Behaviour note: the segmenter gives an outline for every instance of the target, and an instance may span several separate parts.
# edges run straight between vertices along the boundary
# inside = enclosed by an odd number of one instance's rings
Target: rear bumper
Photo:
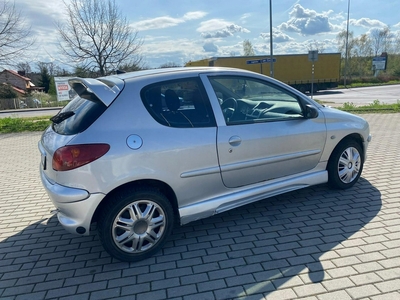
[[[49,181],[41,169],[41,179],[44,187],[56,209],[58,219],[62,226],[69,232],[74,234],[87,235],[89,234],[91,221],[96,209],[105,196],[104,194],[99,193],[91,194],[85,190],[67,187]]]

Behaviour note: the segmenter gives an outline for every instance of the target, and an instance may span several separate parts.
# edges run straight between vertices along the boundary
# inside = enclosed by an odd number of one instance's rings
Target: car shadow
[[[191,280],[205,278],[195,283],[198,291],[214,290],[220,300],[259,294],[267,295],[278,289],[294,277],[306,274],[312,283],[322,282],[326,277],[325,266],[335,254],[332,250],[343,248],[360,234],[360,230],[377,215],[381,208],[381,193],[363,178],[351,189],[340,191],[329,189],[327,184],[308,188],[267,199],[176,228],[164,248],[153,257],[136,263],[120,262],[110,257],[104,250],[99,241],[95,231],[88,236],[79,237],[67,233],[58,222],[56,215],[34,223],[0,242],[1,277],[0,297],[13,296],[6,292],[22,286],[36,284],[32,292],[52,290],[55,283],[61,282],[60,287],[76,287],[75,293],[79,295],[81,289],[77,288],[86,281],[107,280],[112,281],[119,290],[116,294],[121,295],[124,288],[138,282],[136,278],[144,274],[149,282],[180,277],[180,285],[190,284]],[[144,290],[131,288],[130,295],[140,294]],[[218,288],[219,279],[223,281],[222,285]]]
[[[218,297],[228,299],[259,294],[267,295],[277,290],[290,280],[299,275],[307,275],[308,279],[302,276],[303,281],[313,283],[322,282],[326,277],[325,265],[332,267],[331,260],[340,257],[333,251],[352,247],[352,243],[364,235],[360,230],[368,224],[380,211],[382,204],[380,192],[365,179],[361,178],[353,188],[346,190],[332,190],[326,184],[300,190],[260,201],[195,223],[175,231],[175,247],[186,243],[182,238],[191,239],[196,238],[199,245],[191,248],[203,249],[206,245],[205,254],[202,258],[203,262],[213,262],[214,258],[219,268],[232,269],[236,276],[244,276],[241,288],[234,287],[225,289]],[[198,236],[202,230],[206,232],[207,236]],[[186,228],[187,232],[178,233]],[[212,264],[207,267],[213,268]]]

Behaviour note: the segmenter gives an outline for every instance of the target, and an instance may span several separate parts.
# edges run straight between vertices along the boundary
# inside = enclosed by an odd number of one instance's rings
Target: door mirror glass
[[[308,104],[305,109],[306,113],[305,117],[309,119],[317,118],[318,116],[318,112],[317,108],[316,108],[313,106]]]

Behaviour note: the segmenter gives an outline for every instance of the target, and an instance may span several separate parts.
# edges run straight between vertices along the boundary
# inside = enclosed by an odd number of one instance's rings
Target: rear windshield
[[[70,101],[57,115],[52,118],[53,124],[53,130],[58,133],[62,135],[73,135],[82,132],[88,128],[106,109],[106,105],[99,100],[95,97],[85,97],[90,99],[81,98],[79,96]]]

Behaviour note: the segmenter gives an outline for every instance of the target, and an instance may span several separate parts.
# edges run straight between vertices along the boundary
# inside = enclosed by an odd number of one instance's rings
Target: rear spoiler
[[[90,78],[81,78],[78,77],[67,80],[72,89],[80,96],[89,93],[93,94],[108,107],[116,98],[123,89],[125,84],[124,81],[116,77],[107,77],[94,79]]]

